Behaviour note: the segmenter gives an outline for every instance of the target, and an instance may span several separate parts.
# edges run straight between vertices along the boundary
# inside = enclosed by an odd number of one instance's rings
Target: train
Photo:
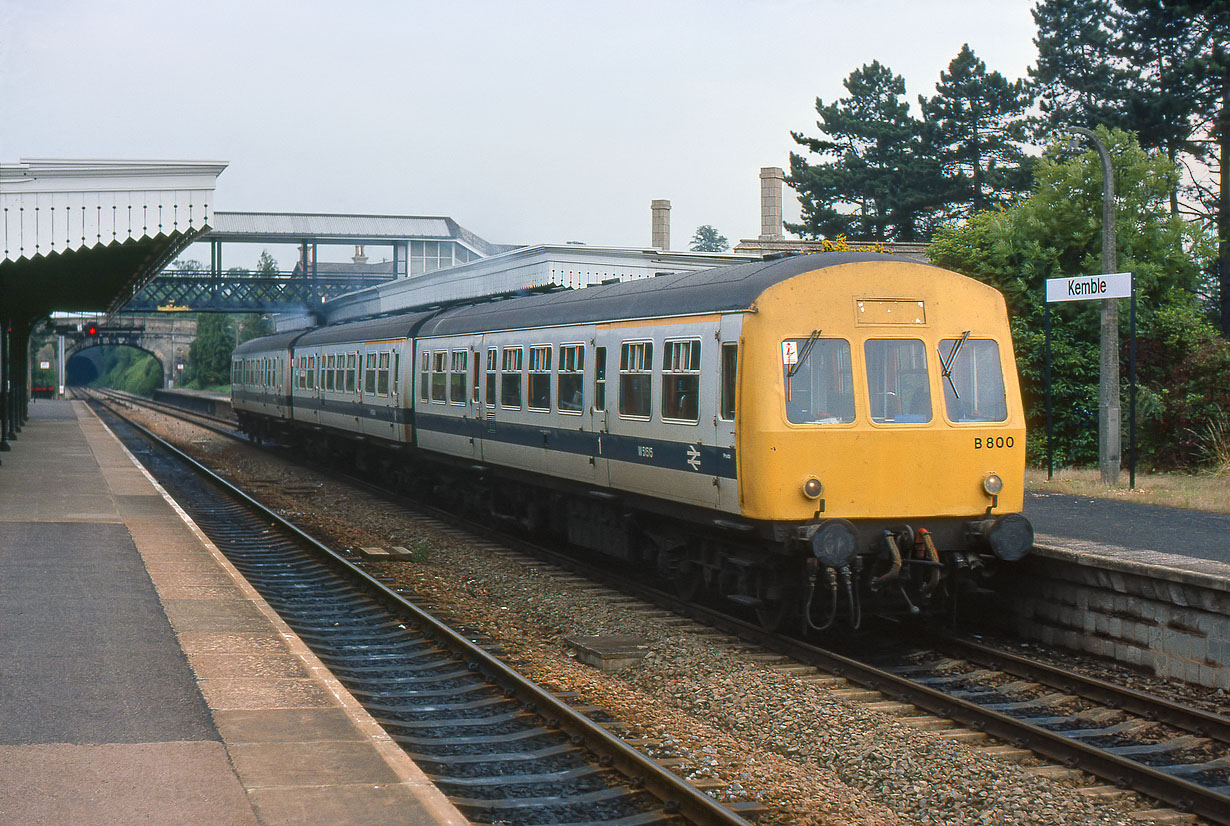
[[[232,365],[232,407],[250,438],[278,440],[322,460],[350,462],[364,475],[417,491],[429,501],[510,524],[662,578],[686,598],[733,601],[768,630],[793,626],[810,633],[861,625],[864,615],[916,616],[952,612],[960,594],[1024,558],[1033,547],[1033,529],[1024,514],[1025,423],[1005,302],[998,290],[963,275],[900,257],[872,252],[825,252],[557,291],[423,308],[254,339],[235,348]]]

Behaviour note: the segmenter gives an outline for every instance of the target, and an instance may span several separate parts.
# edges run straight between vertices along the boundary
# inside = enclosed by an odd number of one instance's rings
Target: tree
[[[1195,217],[1217,231],[1219,250],[1214,271],[1222,337],[1230,337],[1230,183],[1223,172],[1230,136],[1230,0],[1041,0],[1033,13],[1038,26],[1039,63],[1031,72],[1039,86],[1041,105],[1051,128],[1068,124],[1118,126],[1138,132],[1143,146],[1163,148],[1172,161],[1192,170],[1193,203],[1184,202],[1177,181],[1170,197],[1172,212],[1197,207]],[[1206,164],[1214,183],[1199,172]]]
[[[274,331],[270,317],[260,314],[252,313],[238,316],[239,322],[238,326],[237,343],[242,343],[252,339],[268,335]]]
[[[921,153],[922,123],[909,113],[903,78],[876,61],[851,73],[843,83],[849,95],[827,106],[819,97],[816,101],[821,138],[790,132],[796,143],[827,160],[813,165],[800,154],[791,152],[789,184],[798,192],[803,214],[803,223],[787,225],[790,230],[812,238],[841,235],[876,240],[916,241],[926,233],[929,211],[933,208],[939,183],[939,164]]]
[[[231,317],[221,313],[204,313],[197,316],[197,334],[189,349],[189,364],[185,374],[185,382],[200,389],[229,383],[231,355],[236,345],[235,329]]]
[[[1037,436],[1044,425],[1043,334],[1045,279],[1100,271],[1101,175],[1099,158],[1093,149],[1065,159],[1057,142],[1036,164],[1036,189],[1016,207],[975,213],[964,226],[948,225],[936,232],[930,252],[933,263],[976,277],[1002,290],[1008,303],[1030,427]],[[1169,193],[1177,173],[1164,154],[1145,152],[1130,133],[1100,129],[1098,133],[1111,155],[1117,183],[1117,248],[1119,268],[1134,273],[1142,337],[1156,335],[1158,314],[1170,307],[1191,304],[1208,249],[1198,229],[1169,211]],[[1099,326],[1097,302],[1052,304],[1055,406],[1057,412],[1057,455],[1061,461],[1085,462],[1096,460],[1097,375]],[[1141,424],[1151,436],[1156,458],[1167,443],[1161,404],[1176,381],[1170,373],[1153,376],[1148,397],[1159,402]],[[1035,458],[1044,440],[1035,436],[1030,442]]]
[[[1124,117],[1125,108],[1122,93],[1127,80],[1116,58],[1115,31],[1116,10],[1111,0],[1041,0],[1032,12],[1038,31],[1035,41],[1039,54],[1038,64],[1029,70],[1038,91],[1039,105],[1045,117],[1043,136],[1064,125],[1120,127],[1130,128]]]
[[[257,272],[267,276],[279,274],[279,266],[276,260],[270,254],[267,250],[262,250],[257,263]]]
[[[729,249],[728,239],[710,225],[701,225],[697,229],[691,242],[689,250],[699,252],[723,252]]]
[[[1018,144],[1024,137],[1026,122],[1024,111],[1032,104],[1032,96],[1021,79],[1010,83],[998,72],[987,73],[986,64],[965,44],[946,72],[941,72],[935,95],[929,99],[918,96],[927,128],[927,145],[941,165],[948,185],[943,198],[949,217],[964,217],[992,206],[1005,204],[1030,186],[1030,176],[1025,155]]]

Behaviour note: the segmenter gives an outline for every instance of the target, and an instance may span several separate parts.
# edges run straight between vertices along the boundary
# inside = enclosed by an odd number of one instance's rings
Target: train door
[[[594,469],[593,483],[604,487],[609,485],[609,465],[603,447],[603,439],[608,436],[608,406],[611,402],[608,392],[609,355],[606,342],[595,337],[592,352],[592,370],[586,373],[590,380],[590,407],[588,414],[590,435],[590,459]]]
[[[717,506],[718,490],[714,483],[719,474],[716,395],[712,390],[719,372],[720,352],[717,324],[691,324],[665,330],[660,353],[655,359],[654,369],[660,369],[660,391],[653,400],[654,414],[661,415],[657,428],[660,440],[654,450],[654,459],[665,472],[655,474],[659,488],[652,493],[708,507]]]
[[[717,466],[714,475],[714,483],[718,498],[717,507],[728,512],[739,512],[737,475],[736,471],[738,375],[740,362],[740,342],[742,315],[732,315],[721,316],[717,338],[719,348],[718,371],[719,379],[716,389],[715,441]]]
[[[481,387],[476,388],[477,398],[475,405],[476,458],[483,459],[489,455],[487,440],[495,438],[497,431],[498,399],[497,392],[498,349],[488,338],[480,337],[474,346],[475,368],[478,373],[477,381],[481,383]]]
[[[472,459],[481,460],[483,456],[482,442],[483,412],[481,388],[483,371],[486,357],[481,337],[469,343],[466,349],[454,348],[450,357],[454,373],[450,377],[450,401],[455,391],[464,401],[462,418],[463,426],[461,431],[466,439],[468,454]]]

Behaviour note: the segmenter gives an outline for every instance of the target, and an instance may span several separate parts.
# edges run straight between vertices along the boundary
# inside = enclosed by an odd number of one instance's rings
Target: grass
[[[1026,489],[1033,491],[1062,493],[1220,513],[1230,513],[1230,473],[1136,473],[1136,488],[1128,489],[1129,477],[1126,465],[1120,475],[1120,486],[1110,489],[1102,483],[1099,469],[1056,469],[1052,480],[1048,481],[1045,468],[1026,468]]]

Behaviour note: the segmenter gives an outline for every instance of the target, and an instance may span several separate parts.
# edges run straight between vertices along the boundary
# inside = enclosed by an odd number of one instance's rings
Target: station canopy
[[[0,317],[30,322],[55,311],[114,312],[211,225],[216,179],[228,164],[215,161],[173,161],[26,159],[0,166]]]

